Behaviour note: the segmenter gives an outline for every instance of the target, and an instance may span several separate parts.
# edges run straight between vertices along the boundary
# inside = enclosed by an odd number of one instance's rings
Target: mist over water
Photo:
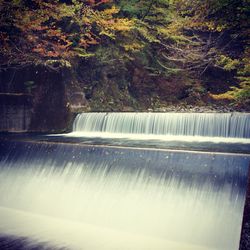
[[[210,249],[231,250],[238,249],[250,158],[247,154],[210,153],[118,147],[75,145],[71,143],[7,141],[0,143],[0,234],[4,234],[28,237],[36,241],[45,241],[71,249],[123,249],[206,250]],[[165,114],[108,114],[95,113],[93,114],[80,114],[75,121],[74,130],[85,132],[92,131],[115,133],[154,134],[160,135],[170,131],[174,134],[179,132],[170,129],[178,127],[180,135],[222,137],[249,139],[249,116],[212,114],[203,115],[183,114],[177,118],[176,114],[169,120]],[[191,127],[191,119],[194,123]]]

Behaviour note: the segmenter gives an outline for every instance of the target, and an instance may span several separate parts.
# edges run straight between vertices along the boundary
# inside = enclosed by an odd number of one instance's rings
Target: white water
[[[250,114],[226,113],[208,113],[204,114],[200,113],[82,113],[77,116],[73,125],[73,132],[66,136],[85,137],[116,138],[124,139],[147,140],[180,141],[193,141],[204,142],[208,141],[230,143],[250,143]]]
[[[57,246],[72,249],[101,250],[105,249],[128,250],[238,250],[250,155],[241,154],[213,153],[166,150],[88,146],[63,143],[9,142],[0,142],[0,234],[27,237],[36,242],[47,242]],[[76,116],[73,132],[65,136],[75,137],[104,138],[112,138],[138,140],[184,141],[188,142],[203,141],[230,143],[250,143],[250,114],[213,114],[137,113],[86,113]]]
[[[46,243],[47,248],[41,248],[46,250],[53,249],[57,249],[62,246],[64,250],[66,245],[68,249],[100,250],[125,249],[148,250],[166,250],[166,248],[172,250],[210,250],[212,249],[207,247],[168,241],[164,239],[141,235],[139,234],[124,232],[107,228],[95,226],[94,225],[67,220],[63,220],[58,218],[24,212],[0,207],[0,219],[2,223],[0,225],[0,232],[3,231],[7,234],[12,235],[17,235],[20,237],[29,237],[30,241],[27,244],[27,249],[41,249],[34,247],[41,242]]]
[[[74,249],[100,250],[105,249],[140,249],[199,250],[204,249],[234,250],[238,248],[245,194],[247,171],[250,157],[244,155],[158,151],[150,150],[81,147],[72,145],[33,143],[12,143],[1,146],[0,177],[0,233],[5,233],[29,237],[38,241],[46,240],[60,246],[64,246]]]

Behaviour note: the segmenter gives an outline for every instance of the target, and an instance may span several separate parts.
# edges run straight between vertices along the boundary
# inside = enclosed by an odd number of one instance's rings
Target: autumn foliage
[[[0,69],[14,65],[21,65],[41,63],[45,65],[48,60],[62,60],[77,67],[92,60],[94,67],[109,67],[114,69],[120,68],[126,72],[137,67],[150,79],[145,84],[150,86],[160,78],[166,81],[177,76],[185,82],[187,91],[182,95],[187,98],[193,94],[202,97],[214,89],[219,76],[224,82],[224,75],[228,75],[231,82],[221,88],[230,91],[225,94],[217,91],[209,96],[217,99],[228,97],[237,101],[250,102],[249,31],[249,17],[250,9],[248,0],[104,0],[0,0]],[[131,74],[125,77],[124,85],[129,86]]]
[[[16,1],[0,1],[1,15],[0,29],[1,47],[0,52],[6,60],[8,58],[9,63],[25,61],[43,60],[49,58],[62,58],[70,60],[75,57],[87,57],[92,55],[91,48],[101,43],[106,39],[112,39],[118,36],[122,36],[122,33],[127,32],[132,28],[133,21],[123,18],[115,17],[120,10],[113,5],[111,0],[99,0],[73,1],[68,4],[56,0],[50,1],[33,0],[31,1]]]

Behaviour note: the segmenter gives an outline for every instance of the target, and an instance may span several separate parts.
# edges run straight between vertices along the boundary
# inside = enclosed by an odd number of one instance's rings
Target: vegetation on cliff
[[[53,0],[49,1],[35,0],[0,0],[0,65],[1,69],[24,67],[41,63],[51,70],[56,70],[60,67],[66,67],[71,69],[73,82],[86,93],[87,98],[94,108],[103,104],[133,106],[139,100],[146,108],[159,106],[171,103],[204,104],[218,102],[246,108],[250,105],[250,79],[249,17],[250,7],[249,0],[93,0]]]

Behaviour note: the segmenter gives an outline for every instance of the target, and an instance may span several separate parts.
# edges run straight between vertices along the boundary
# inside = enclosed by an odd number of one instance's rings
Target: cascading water
[[[191,250],[234,250],[238,249],[250,158],[249,154],[212,153],[154,149],[142,149],[129,147],[91,146],[68,143],[55,143],[49,139],[47,143],[39,141],[3,141],[0,146],[0,234],[28,237],[34,241],[51,243],[57,246],[72,249],[86,249],[91,250],[118,249]],[[220,137],[222,141],[225,137],[249,139],[250,118],[248,114],[176,114],[118,113],[114,114],[90,113],[78,115],[74,123],[74,131],[106,133],[116,134],[145,135],[149,134],[162,136],[166,134],[188,136]]]
[[[233,113],[208,113],[204,114],[200,113],[82,113],[77,116],[73,125],[73,133],[69,134],[78,136],[82,135],[87,137],[89,136],[123,138],[150,139],[173,140],[193,140],[218,141],[245,142],[249,143],[250,133],[250,115],[246,113],[245,114]]]

